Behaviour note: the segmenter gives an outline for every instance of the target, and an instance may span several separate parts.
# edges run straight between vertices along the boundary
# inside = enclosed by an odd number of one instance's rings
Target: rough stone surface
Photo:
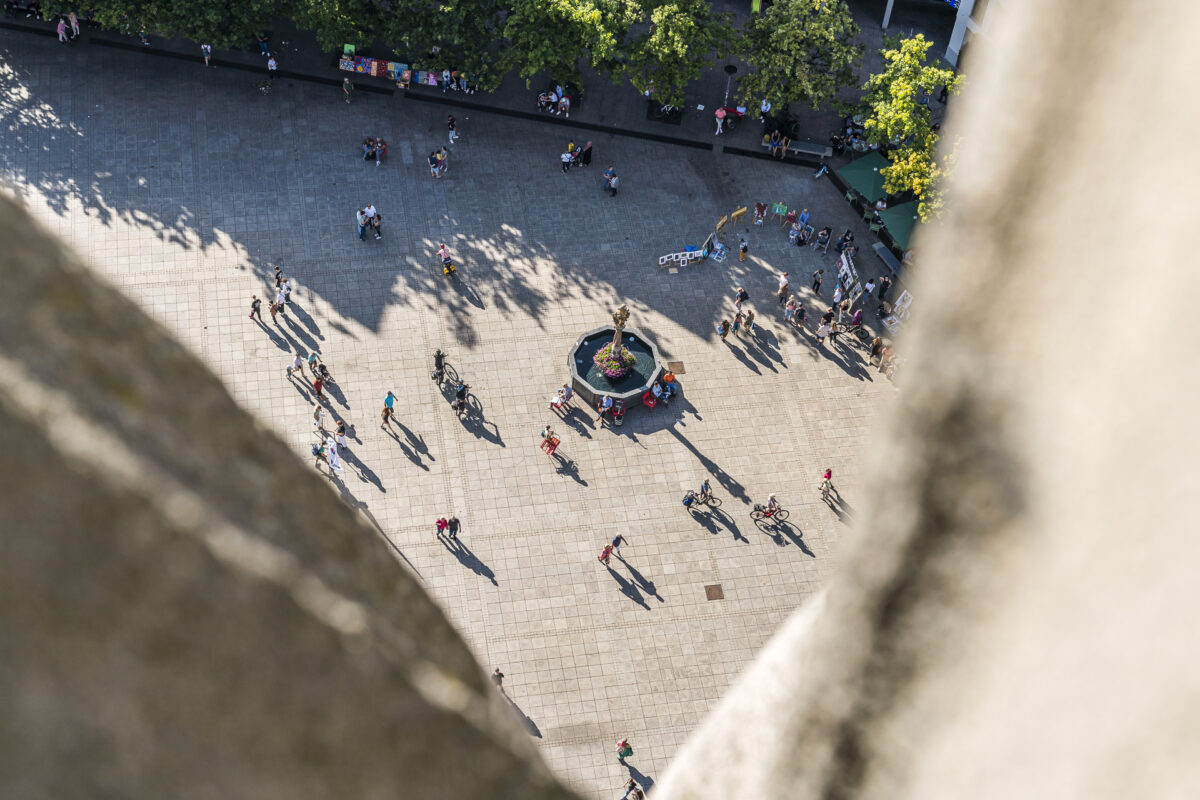
[[[971,84],[958,120],[964,143],[948,218],[924,244],[928,270],[916,289],[924,304],[905,347],[915,356],[871,468],[861,538],[850,548],[818,619],[808,609],[790,623],[683,749],[659,784],[659,798],[830,798],[1195,797],[1200,789],[1196,628],[1200,620],[1193,567],[1200,552],[1191,500],[1197,496],[1193,399],[1199,387],[1188,334],[1200,281],[1193,266],[1196,205],[1181,180],[1197,173],[1199,157],[1185,136],[1147,140],[1148,122],[1168,116],[1173,129],[1190,131],[1200,116],[1192,83],[1198,6],[1065,0],[1052,6],[1005,3],[989,38],[966,68]],[[791,667],[767,678],[770,664]]]
[[[129,302],[100,284],[6,197],[0,199],[0,385],[0,441],[9,457],[0,461],[0,500],[6,536],[0,571],[0,795],[122,797],[570,797],[542,766],[519,725],[444,616],[408,572],[398,569],[390,548],[274,437],[265,436],[212,374]]]

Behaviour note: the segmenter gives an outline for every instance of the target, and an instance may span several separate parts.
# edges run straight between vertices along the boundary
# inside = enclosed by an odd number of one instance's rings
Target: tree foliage
[[[918,36],[902,39],[888,38],[881,53],[885,66],[881,73],[871,75],[864,86],[863,102],[867,110],[864,126],[868,140],[890,150],[891,165],[883,170],[885,190],[891,194],[911,192],[920,200],[919,213],[923,221],[939,216],[942,208],[941,184],[953,163],[953,156],[944,156],[940,162],[937,152],[939,133],[933,129],[932,114],[927,104],[930,97],[944,86],[952,93],[958,93],[962,78],[949,69],[926,64],[927,52],[932,43]]]
[[[736,34],[729,15],[713,13],[709,0],[105,0],[95,0],[89,6],[102,27],[132,35],[143,29],[155,34],[180,36],[221,49],[243,49],[253,45],[255,35],[272,29],[277,18],[288,17],[302,30],[312,31],[323,50],[337,53],[345,43],[365,48],[380,40],[412,63],[427,69],[455,68],[474,76],[484,90],[494,89],[506,73],[514,69],[527,80],[544,73],[560,81],[579,80],[581,61],[618,81],[629,80],[642,92],[652,86],[663,101],[682,105],[684,90],[716,57],[726,55]],[[65,13],[73,7],[70,0],[43,0],[47,13]]]
[[[802,102],[815,109],[823,102],[833,99],[841,87],[854,83],[862,55],[862,46],[856,41],[859,31],[844,0],[779,0],[763,14],[752,18],[745,29],[742,42],[743,56],[753,71],[739,82],[740,97],[748,104],[764,99],[777,107],[794,102]]]
[[[682,106],[687,85],[713,64],[715,58],[724,58],[728,53],[735,35],[730,15],[713,13],[708,0],[666,0],[649,9],[649,24],[643,33],[633,36],[626,46],[626,60],[615,72],[614,79],[626,78],[641,92],[652,90],[657,101]]]

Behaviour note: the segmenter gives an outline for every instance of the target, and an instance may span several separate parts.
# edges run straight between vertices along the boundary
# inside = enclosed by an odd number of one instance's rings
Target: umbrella
[[[887,159],[877,151],[872,151],[866,155],[849,163],[835,172],[856,191],[872,203],[885,195],[883,188],[884,178],[880,171],[890,165]]]

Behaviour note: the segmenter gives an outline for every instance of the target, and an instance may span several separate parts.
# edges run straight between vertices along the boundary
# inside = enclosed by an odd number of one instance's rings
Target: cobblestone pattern
[[[363,96],[347,107],[335,91],[282,79],[269,97],[256,94],[253,77],[102,48],[76,49],[0,30],[3,179],[57,232],[213,367],[235,397],[306,459],[313,438],[311,390],[284,375],[292,350],[318,350],[336,378],[325,405],[352,427],[345,473],[333,486],[367,515],[448,610],[484,666],[504,669],[506,690],[553,766],[592,797],[614,797],[629,772],[614,759],[613,742],[626,735],[634,746],[633,773],[649,783],[784,617],[827,581],[857,498],[857,462],[880,409],[894,391],[848,342],[819,352],[808,338],[782,326],[774,294],[778,270],[786,270],[812,310],[809,275],[835,259],[789,246],[777,223],[732,232],[749,238],[750,258],[665,271],[656,257],[700,241],[720,215],[760,199],[810,208],[815,222],[868,235],[827,181],[813,181],[810,170],[615,137],[596,137],[593,166],[561,175],[562,130],[480,114],[462,115],[446,178],[431,180],[423,159],[446,141],[444,109]],[[562,436],[558,462],[537,448],[549,397],[566,379],[567,348],[579,332],[604,323],[622,301],[668,359],[684,362],[683,399],[651,412],[634,408],[621,429],[602,428],[579,406],[553,424]],[[428,377],[436,346],[471,385],[477,410],[460,422]],[[262,297],[275,264],[294,279],[293,310],[262,327],[246,318],[251,292]],[[745,285],[759,320],[756,334],[720,342],[714,324],[730,316],[734,286]],[[792,513],[785,527],[757,528],[747,514],[773,490]],[[708,474],[723,506],[691,517],[678,500]],[[384,239],[358,241],[353,211],[370,201],[383,213]],[[837,514],[820,501],[815,484],[829,465],[847,502]],[[378,168],[356,156],[366,134],[389,139],[389,159]],[[456,547],[434,537],[433,520],[451,511],[464,522]],[[444,279],[432,252],[445,239],[461,264],[458,281]],[[396,434],[379,430],[380,403],[389,389],[398,396]],[[595,558],[616,531],[630,539],[608,571]],[[602,192],[600,173],[611,160],[623,179],[617,198]],[[722,584],[724,600],[704,599],[709,584]],[[881,271],[867,250],[864,276]]]

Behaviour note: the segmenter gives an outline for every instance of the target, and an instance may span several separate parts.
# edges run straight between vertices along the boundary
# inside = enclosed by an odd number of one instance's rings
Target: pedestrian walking
[[[582,149],[579,160],[582,166],[590,166],[592,161],[592,153],[593,141],[587,141]]]
[[[67,25],[65,20],[60,16],[57,25],[57,29],[58,38],[61,43],[69,43],[67,32]]]
[[[319,443],[312,446],[311,452],[315,459],[314,466],[319,468],[320,464],[324,461],[328,466],[328,458],[324,443]]]
[[[611,543],[613,553],[622,560],[624,560],[621,554],[620,549],[622,544],[627,543],[628,540],[622,534],[618,533],[613,539]]]
[[[740,237],[739,246],[739,261],[744,261],[746,257],[748,250],[748,244],[744,238],[745,237]]]
[[[621,739],[616,745],[618,760],[621,764],[626,764],[625,759],[633,754],[633,749],[628,743],[627,739]]]
[[[68,20],[72,33],[72,38],[75,38],[79,36],[80,32],[78,17],[76,11],[73,10],[68,13]]]
[[[495,668],[491,677],[498,690],[504,693],[503,684],[504,675],[499,668]]]
[[[449,538],[456,540],[460,526],[459,520],[455,516],[451,515],[447,520],[447,534]]]
[[[783,272],[779,280],[777,296],[780,305],[784,304],[789,296],[789,273]]]
[[[793,318],[793,320],[795,325],[802,329],[806,318],[806,312],[803,306],[797,301]]]
[[[272,317],[273,323],[277,323],[276,317],[279,310],[278,304],[276,302],[272,302],[269,307],[269,311]]]
[[[382,237],[381,226],[381,214],[377,212],[371,217],[371,226],[373,230],[374,238],[379,241]]]
[[[823,322],[817,330],[815,335],[818,346],[823,346],[825,339],[831,332],[831,323]]]
[[[325,411],[323,407],[318,404],[314,411],[313,417],[315,430],[320,434],[325,434],[324,423]]]
[[[385,406],[382,410],[381,418],[382,420],[381,425],[381,429],[385,428],[391,431],[391,420],[394,415],[393,409]]]
[[[250,310],[249,317],[252,319],[257,316],[259,322],[262,323],[261,310],[261,300],[256,295],[252,295],[252,300],[250,306]]]
[[[303,377],[304,373],[304,359],[298,354],[297,354],[287,369],[287,377],[291,378],[295,372],[300,372]]]
[[[212,46],[206,43],[200,47],[204,61],[206,67],[210,66],[210,60],[212,52]]]
[[[829,341],[831,345],[835,344],[839,334],[843,332],[839,322],[835,321],[830,325],[829,336]]]
[[[716,124],[716,131],[715,135],[721,135],[723,132],[723,123],[728,113],[724,107],[718,107],[714,113]]]
[[[277,289],[281,287],[284,276],[280,266],[276,265],[274,267],[274,278],[275,286]]]
[[[384,403],[385,407],[390,410],[394,411],[394,406],[396,398],[392,392],[388,390]]]
[[[785,322],[791,322],[794,316],[796,307],[796,302],[794,297],[789,297],[784,308],[784,318]]]
[[[268,59],[267,66],[269,77],[272,81],[276,78],[277,68],[277,64],[276,60],[272,55]]]
[[[735,314],[731,329],[732,333],[736,336],[738,333],[744,319],[743,315],[740,311]]]
[[[748,299],[748,294],[743,287],[739,286],[735,291],[734,304],[735,302],[735,308],[740,310],[742,303]]]
[[[271,55],[267,39],[260,35],[255,35],[262,55],[269,57]]]
[[[754,321],[754,312],[751,310],[747,310],[744,321],[744,327],[747,333],[752,333]]]
[[[318,400],[323,399],[322,389],[325,382],[318,376],[313,383],[313,388],[315,395]]]
[[[611,544],[606,544],[598,558],[599,561],[607,567],[610,565],[610,558],[613,548]]]
[[[276,305],[281,314],[282,313],[286,315],[286,308],[285,304],[286,300],[286,292],[281,288],[278,292],[276,298]]]
[[[368,203],[363,209],[364,213],[368,220],[374,217],[377,211],[372,203]]]
[[[284,299],[284,304],[290,304],[290,298],[291,288],[290,279],[284,279],[280,288]]]
[[[442,146],[437,154],[438,162],[439,174],[444,174],[448,171],[449,151],[446,146]]]
[[[356,216],[360,241],[365,240],[366,226],[368,221],[363,209],[357,209]],[[431,154],[431,159],[433,158],[433,154]]]
[[[428,158],[428,164],[430,169],[431,177],[436,179],[441,177],[438,169],[439,165],[439,161],[437,155],[437,151],[431,151],[431,152]]]
[[[625,794],[621,800],[644,800],[645,794],[642,788],[632,777],[625,786]]]
[[[448,131],[448,136],[449,144],[454,144],[458,136],[456,129],[456,121],[454,115],[448,115],[447,121]]]
[[[839,280],[836,286],[835,291],[833,297],[833,302],[835,306],[839,306],[841,302],[843,295],[843,289],[840,280]]]
[[[722,341],[725,341],[730,329],[730,322],[727,320],[723,320],[718,324],[717,331]]]
[[[883,341],[881,337],[877,336],[872,340],[868,362],[873,365],[875,359],[881,356],[883,349]]]
[[[821,292],[822,278],[824,270],[819,268],[813,275],[812,289],[818,296]]]
[[[564,152],[560,155],[561,167],[562,174],[566,174],[570,167],[572,156],[570,152]]]
[[[876,287],[874,279],[868,279],[867,283],[864,286],[862,297],[865,305],[867,299],[874,291]]]
[[[336,440],[340,448],[348,448],[348,442],[346,434],[347,428],[346,424],[343,419],[338,418],[336,421]]]

